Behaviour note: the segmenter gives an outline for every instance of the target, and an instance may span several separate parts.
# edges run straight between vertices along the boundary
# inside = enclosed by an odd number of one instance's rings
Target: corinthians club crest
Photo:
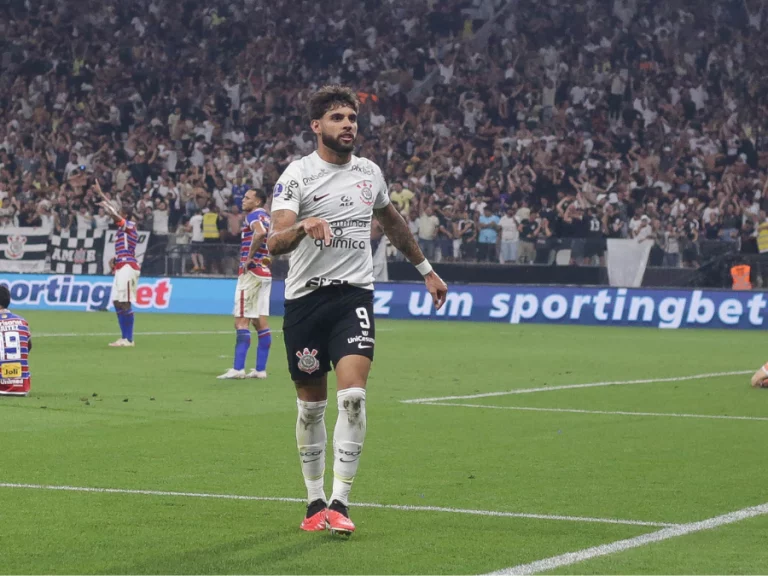
[[[87,254],[86,250],[81,248],[82,249],[77,249],[74,253],[73,260],[75,264],[83,264],[87,262]]]
[[[374,203],[374,197],[372,189],[372,182],[367,180],[363,180],[357,187],[360,191],[360,196],[361,200],[365,205],[370,206]]]
[[[13,260],[22,260],[24,253],[24,247],[27,242],[26,236],[20,235],[9,235],[7,238],[7,246],[4,252],[6,258]]]
[[[307,347],[302,351],[297,351],[296,355],[298,358],[298,369],[308,374],[312,374],[319,369],[319,362],[316,357],[319,352],[315,349],[310,351]]]

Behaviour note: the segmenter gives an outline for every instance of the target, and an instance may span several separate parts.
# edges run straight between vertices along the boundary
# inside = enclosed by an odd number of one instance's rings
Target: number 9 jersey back
[[[31,348],[31,338],[28,323],[21,317],[4,310],[0,315],[0,395],[23,396],[28,395],[31,385],[31,381],[28,360],[28,355]]]

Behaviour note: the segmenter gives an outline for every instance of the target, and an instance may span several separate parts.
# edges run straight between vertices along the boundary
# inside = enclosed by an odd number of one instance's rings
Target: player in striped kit
[[[118,228],[115,240],[115,255],[113,264],[114,278],[112,290],[112,298],[121,331],[121,337],[108,345],[112,347],[133,347],[134,314],[130,302],[135,301],[137,286],[140,274],[140,268],[135,254],[138,240],[138,234],[135,223],[129,220],[125,211],[123,215],[117,212],[112,204],[107,201],[97,180],[96,185],[97,190],[105,199],[100,205],[113,220]]]
[[[31,382],[28,360],[28,354],[32,347],[31,336],[27,322],[21,317],[12,313],[8,309],[11,300],[9,288],[5,285],[0,285],[0,396],[27,396],[30,390]]]
[[[263,191],[248,190],[243,198],[242,204],[243,210],[246,214],[241,233],[241,254],[238,281],[235,294],[234,315],[237,334],[233,367],[217,379],[267,378],[266,368],[271,342],[271,334],[268,324],[269,306],[272,278],[269,266],[270,259],[266,241],[271,221],[269,213],[265,208],[267,197]],[[246,374],[245,364],[251,341],[250,322],[256,327],[258,336],[257,360],[255,369]]]

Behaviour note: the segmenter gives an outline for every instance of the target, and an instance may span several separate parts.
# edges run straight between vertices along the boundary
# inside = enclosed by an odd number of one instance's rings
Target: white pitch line
[[[460,400],[504,396],[509,395],[556,391],[561,390],[623,385],[676,382],[728,376],[751,374],[755,371],[731,371],[727,372],[708,373],[677,377],[598,382],[555,386],[548,386],[533,388],[516,389],[505,391],[484,393],[468,395],[425,398],[403,400],[400,402],[411,404],[420,404],[453,400]]]
[[[571,516],[505,512],[501,511],[467,509],[429,506],[403,505],[392,505],[373,503],[363,503],[353,502],[353,507],[423,512],[436,512],[471,515],[490,517],[500,517],[599,523],[657,527],[672,527],[678,525],[673,523],[651,522],[647,521]],[[183,497],[252,501],[275,502],[306,503],[306,499],[285,497],[270,497],[224,494],[127,489],[85,487],[54,485],[9,483],[0,483],[0,488],[26,489],[94,493],[141,495],[158,496]]]
[[[768,503],[747,508],[701,521],[673,526],[654,532],[589,548],[503,569],[492,573],[487,576],[500,576],[524,574],[535,574],[571,565],[595,558],[614,554],[627,550],[641,547],[654,543],[734,523],[758,516],[768,514]]]
[[[165,331],[143,332],[136,332],[134,336],[160,336],[183,335],[224,335],[235,334],[234,330],[223,330],[219,331]],[[117,332],[93,332],[91,333],[32,333],[33,338],[48,337],[96,337],[115,336]],[[376,332],[389,332],[394,329],[382,328]],[[271,329],[271,333],[283,333],[282,329]]]
[[[710,415],[679,413],[664,413],[644,412],[622,411],[609,411],[559,408],[525,407],[515,407],[474,404],[439,402],[424,402],[419,405],[445,406],[454,407],[479,408],[522,411],[548,412],[565,413],[630,416],[666,417],[708,419],[729,420],[768,421],[768,417],[737,416],[721,415]]]
[[[234,330],[228,330],[224,331],[170,331],[148,332],[136,332],[134,336],[159,336],[182,335],[220,335],[233,334]],[[90,333],[33,333],[32,338],[47,337],[95,337],[114,336],[117,332],[94,332]],[[283,332],[280,330],[272,330],[272,332]]]

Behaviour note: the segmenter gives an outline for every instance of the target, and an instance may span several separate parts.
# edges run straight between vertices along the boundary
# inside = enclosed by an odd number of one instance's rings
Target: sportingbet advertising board
[[[452,286],[445,307],[436,312],[426,291],[420,284],[378,284],[374,297],[374,313],[379,318],[452,320],[522,324],[526,323],[656,327],[665,329],[692,328],[762,329],[768,326],[768,299],[763,292],[700,290],[656,290],[589,287],[556,287]],[[10,287],[13,309],[70,310],[90,311],[111,309],[112,276],[34,275],[3,275],[0,282]],[[191,314],[232,314],[236,279],[140,278],[135,308],[142,312]],[[283,312],[284,283],[275,280],[272,291],[271,314],[280,316]]]

